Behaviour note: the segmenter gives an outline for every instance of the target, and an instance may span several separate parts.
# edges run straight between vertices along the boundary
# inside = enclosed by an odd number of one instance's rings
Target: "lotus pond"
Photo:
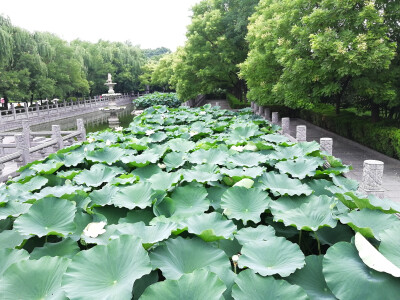
[[[400,294],[400,220],[393,214],[400,211],[400,204],[357,193],[358,183],[341,176],[350,170],[340,160],[320,152],[318,143],[293,143],[278,133],[279,128],[255,116],[247,109],[235,113],[204,105],[199,109],[152,107],[133,119],[129,127],[120,131],[104,131],[90,134],[87,141],[61,150],[42,161],[36,161],[21,168],[20,175],[0,187],[0,295],[5,299],[279,299],[398,299]]]

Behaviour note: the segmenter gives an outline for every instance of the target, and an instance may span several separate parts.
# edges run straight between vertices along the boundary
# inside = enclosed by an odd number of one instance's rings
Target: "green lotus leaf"
[[[172,186],[177,184],[180,180],[181,176],[180,172],[173,172],[171,173],[161,172],[154,175],[149,179],[148,180],[152,185],[152,189],[155,190],[170,190]]]
[[[246,299],[258,300],[271,299],[294,299],[298,300],[302,299],[306,300],[308,297],[303,289],[296,285],[292,285],[281,279],[276,279],[273,277],[262,277],[256,274],[251,270],[244,270],[236,277],[235,284],[232,289],[232,297],[237,300]]]
[[[246,224],[249,220],[256,223],[260,221],[260,216],[269,206],[271,199],[268,194],[257,188],[248,189],[244,187],[232,187],[227,190],[221,197],[221,208],[224,209],[224,214],[230,218],[241,220]]]
[[[380,240],[380,234],[387,229],[397,226],[395,227],[400,228],[400,220],[394,215],[389,214],[385,214],[379,211],[367,209],[363,209],[359,211],[354,210],[349,213],[345,214],[339,216],[339,219],[342,223],[347,224],[354,230],[361,233],[364,236],[368,238],[375,238]]]
[[[163,161],[166,166],[169,170],[181,167],[186,161],[187,159],[187,154],[183,152],[171,152],[166,155]]]
[[[168,142],[168,144],[171,150],[177,152],[189,152],[189,151],[194,149],[196,144],[194,142],[178,138],[177,139],[173,139]]]
[[[281,173],[286,173],[290,175],[295,178],[303,179],[308,176],[310,177],[314,176],[317,168],[323,165],[325,161],[323,159],[316,157],[311,157],[309,158],[302,158],[294,160],[282,161],[278,162],[275,166]]]
[[[64,291],[61,288],[61,278],[67,267],[70,259],[57,257],[47,257],[47,256],[37,260],[22,260],[12,265],[4,272],[3,276],[0,280],[0,294],[4,300],[19,299],[65,299]]]
[[[149,152],[143,152],[143,153],[139,155],[135,155],[125,156],[121,157],[121,161],[126,164],[128,164],[140,168],[148,165],[151,163],[155,163],[159,160],[160,156],[160,155],[154,153],[147,151]]]
[[[333,196],[334,194],[326,188],[328,188],[334,186],[334,184],[330,181],[323,179],[312,179],[314,180],[307,181],[307,185],[314,191],[313,194],[317,196],[325,195],[329,197]]]
[[[281,221],[287,226],[295,226],[298,230],[317,231],[319,228],[327,226],[332,228],[336,226],[337,221],[333,216],[331,207],[333,207],[334,203],[333,199],[326,196],[319,196],[309,195],[311,196],[289,197],[281,197],[277,200],[270,203],[270,208],[274,217],[274,221]]]
[[[343,203],[349,207],[359,208],[360,209],[367,208],[373,210],[379,210],[386,213],[400,213],[400,204],[389,199],[381,199],[373,195],[367,195],[369,196],[355,194],[352,192],[347,192],[342,195],[336,195]],[[354,203],[354,205],[351,204]]]
[[[123,149],[116,147],[105,147],[107,148],[100,149],[93,151],[87,152],[86,157],[87,160],[94,162],[98,162],[105,163],[109,165],[111,165],[119,160],[124,154],[125,153]]]
[[[400,288],[399,279],[385,273],[376,271],[365,265],[359,256],[355,246],[346,242],[339,242],[328,249],[323,260],[323,273],[328,286],[337,298],[345,300],[362,299],[381,299],[382,295],[386,299],[397,299],[400,292]]]
[[[151,208],[145,208],[147,209],[130,210],[125,218],[121,218],[118,223],[131,223],[144,222],[148,226],[150,222],[155,216]]]
[[[248,267],[263,276],[278,274],[283,277],[287,277],[297,269],[301,269],[305,263],[305,257],[298,245],[291,242],[282,237],[274,237],[264,241],[257,241],[249,243],[245,243],[243,246],[238,264],[240,268]]]
[[[109,182],[116,176],[125,172],[123,169],[116,167],[109,167],[103,164],[96,164],[91,166],[90,170],[85,170],[76,176],[75,175],[74,181],[78,184],[85,184],[88,186],[98,187],[105,182]]]
[[[162,172],[162,171],[159,166],[155,165],[156,164],[152,164],[142,167],[140,167],[132,171],[132,174],[139,177],[141,179],[139,180],[145,181],[143,180],[148,179],[154,175],[158,173]]]
[[[32,251],[30,255],[30,259],[39,259],[44,256],[48,256],[52,257],[57,256],[62,257],[71,258],[81,250],[76,242],[69,238],[68,238],[56,243],[45,243],[43,247],[37,247]]]
[[[33,194],[32,199],[41,199],[45,197],[51,196],[59,198],[64,196],[67,195],[71,195],[78,192],[79,191],[85,189],[81,186],[69,185],[63,185],[61,186],[51,186],[43,188],[39,193],[37,193]]]
[[[36,176],[34,177],[28,181],[23,183],[24,184],[18,183],[14,183],[8,186],[10,187],[7,188],[12,189],[16,189],[19,193],[24,192],[31,192],[35,190],[37,190],[43,187],[48,181],[48,179],[44,177],[40,176]]]
[[[267,134],[269,135],[265,135],[261,136],[262,139],[268,142],[270,142],[276,144],[286,144],[290,142],[289,138],[288,138],[285,136],[278,134]]]
[[[141,238],[145,248],[149,248],[151,245],[169,238],[172,232],[177,229],[176,224],[170,223],[158,223],[154,225],[150,226],[146,226],[144,222],[133,223],[122,223],[117,226],[118,233],[125,234],[135,236]]]
[[[85,157],[84,153],[78,152],[69,152],[71,153],[67,153],[62,156],[62,161],[66,167],[76,166],[84,161]]]
[[[14,229],[12,230],[5,230],[1,232],[0,237],[0,249],[6,248],[10,248],[11,249],[21,245],[23,241],[29,238],[31,236],[27,235],[23,235]]]
[[[101,188],[102,189],[96,190],[95,190],[89,194],[90,199],[92,205],[101,206],[103,206],[111,204],[111,200],[117,193],[120,189],[118,187],[110,185],[106,185]]]
[[[23,203],[11,201],[7,202],[4,206],[0,206],[0,220],[7,219],[5,218],[12,217],[18,217],[18,216],[27,212],[31,206],[31,204],[27,203]]]
[[[322,269],[323,256],[310,255],[305,258],[306,265],[301,269],[290,275],[290,276],[285,279],[292,284],[299,286],[304,289],[310,299],[315,300],[326,299],[326,300],[330,299],[334,300],[337,299],[332,293],[328,287],[323,274]]]
[[[134,281],[151,272],[151,267],[149,258],[147,252],[143,249],[141,241],[139,238],[126,235],[112,241],[107,245],[98,245],[86,251],[82,251],[75,255],[67,269],[62,281],[62,286],[69,299],[131,299],[132,295],[132,289]]]
[[[117,142],[119,138],[119,134],[113,132],[107,131],[103,131],[101,132],[96,134],[92,134],[92,138],[93,137],[97,140],[106,142],[107,141],[111,142],[113,144]]]
[[[200,239],[184,239],[180,236],[175,239],[168,239],[165,244],[158,247],[151,252],[150,256],[153,267],[159,268],[162,272],[165,278],[174,280],[179,279],[182,275],[190,273],[198,269],[215,267],[218,271],[224,269],[230,269],[230,264],[229,259],[221,249],[215,248]]]
[[[228,157],[228,153],[222,150],[217,149],[213,149],[207,150],[200,149],[190,154],[189,159],[188,159],[191,163],[202,164],[206,163],[207,164],[211,164],[220,165],[224,164],[226,160]]]
[[[110,183],[112,185],[123,185],[132,184],[138,180],[139,180],[139,177],[135,176],[135,175],[131,173],[129,174],[123,174],[118,177],[114,178]]]
[[[323,244],[331,246],[335,244],[336,243],[344,241],[345,242],[350,242],[351,240],[354,236],[354,232],[350,227],[339,222],[334,228],[327,227],[323,227],[319,228],[315,235],[313,232],[311,235],[318,239],[322,245]]]
[[[235,235],[235,237],[242,246],[246,243],[250,243],[256,241],[267,241],[268,239],[276,237],[274,228],[271,226],[260,225],[255,228],[249,227],[240,229]]]
[[[75,176],[82,172],[82,170],[78,169],[71,169],[67,171],[58,171],[56,175],[61,178],[66,179],[72,180]]]
[[[347,178],[343,176],[336,176],[332,174],[329,176],[331,177],[334,184],[339,187],[343,189],[347,192],[348,191],[355,191],[358,189],[359,183],[356,181],[349,178]]]
[[[231,156],[227,160],[235,166],[238,166],[255,167],[262,163],[266,161],[266,157],[263,155],[258,153],[244,152],[243,153],[239,153]]]
[[[158,271],[153,271],[149,274],[145,275],[139,279],[135,281],[133,288],[133,300],[138,300],[146,289],[151,285],[154,284],[159,281]]]
[[[220,172],[223,174],[227,175],[231,177],[241,177],[239,178],[248,177],[255,178],[262,175],[265,170],[264,168],[260,167],[254,167],[250,168],[235,168],[231,169],[221,168]]]
[[[29,258],[29,253],[25,250],[23,249],[19,250],[2,248],[4,249],[0,249],[0,278],[1,278],[3,274],[7,269],[7,268],[13,264],[23,260],[28,260]]]
[[[392,227],[380,233],[381,241],[381,242],[379,246],[379,251],[386,257],[394,264],[398,267],[400,268],[400,237],[398,227]]]
[[[207,191],[204,187],[193,184],[189,184],[189,185],[177,187],[173,192],[170,198],[166,196],[161,202],[154,204],[154,211],[157,217],[163,215],[168,218],[173,216],[178,217],[188,217],[193,215],[202,213],[208,210],[210,205],[209,200],[206,199],[207,195]]]
[[[239,126],[235,128],[231,131],[231,142],[235,143],[244,141],[256,135],[260,135],[262,133],[258,130],[258,126],[254,124],[245,124],[248,126],[243,127]]]
[[[303,194],[308,196],[313,192],[306,184],[302,184],[299,179],[293,179],[289,178],[287,174],[280,174],[273,172],[267,172],[269,173],[264,173],[260,180],[260,182],[264,189],[270,190],[275,196],[284,195],[294,196],[295,195],[301,195]]]
[[[391,275],[395,277],[400,277],[400,268],[395,265],[378,251],[374,246],[369,243],[367,239],[362,236],[363,235],[356,231],[354,242],[357,249],[360,257],[365,264],[372,269],[380,272],[384,272]]]
[[[48,162],[33,165],[29,168],[31,169],[38,172],[40,174],[52,174],[55,172],[64,165],[64,163],[53,160],[46,161]]]
[[[210,205],[216,210],[220,208],[220,206],[221,198],[223,194],[227,189],[225,186],[213,186],[208,188],[207,189],[208,194],[207,198],[210,202]]]
[[[214,241],[222,239],[233,239],[233,234],[237,229],[233,222],[225,219],[221,214],[215,212],[211,212],[213,213],[191,216],[181,223],[188,228],[188,232],[195,234],[205,241],[208,242]]]
[[[146,207],[151,206],[153,198],[153,191],[151,187],[152,185],[148,183],[139,182],[139,183],[129,186],[120,188],[119,190],[112,199],[111,203],[118,207],[124,207],[129,209],[133,209],[136,207],[142,208],[142,209]]]
[[[280,160],[290,160],[298,158],[302,158],[304,156],[304,152],[303,151],[300,147],[296,146],[297,144],[294,146],[287,147],[283,146],[276,146],[275,149],[276,151],[271,153],[268,157],[269,159]]]
[[[163,132],[157,132],[155,133],[150,136],[150,140],[154,143],[156,143],[164,141],[167,137],[167,135]]]
[[[76,211],[75,203],[64,199],[52,198],[48,197],[37,201],[30,207],[28,212],[16,219],[14,223],[14,228],[19,232],[26,235],[33,234],[39,237],[50,235],[58,235],[62,237],[74,232],[75,228],[74,219]]]
[[[166,280],[152,285],[145,290],[140,299],[144,300],[149,299],[181,300],[185,300],[189,299],[194,300],[201,300],[205,299],[214,300],[223,300],[224,298],[222,295],[226,288],[223,282],[219,279],[217,275],[202,269],[200,270],[196,270],[192,273],[183,275],[177,280]]]

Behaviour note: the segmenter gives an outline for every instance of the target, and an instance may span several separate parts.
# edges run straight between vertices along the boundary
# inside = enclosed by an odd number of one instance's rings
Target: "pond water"
[[[103,130],[109,128],[108,124],[108,120],[109,113],[105,113],[100,111],[69,118],[68,118],[46,123],[31,126],[31,131],[51,131],[51,125],[59,124],[62,130],[77,130],[76,119],[83,119],[85,124],[86,131],[87,133],[92,132]],[[133,108],[133,104],[128,104],[125,109],[118,113],[117,112],[120,122],[120,126],[125,127],[129,125],[133,118],[131,114]]]

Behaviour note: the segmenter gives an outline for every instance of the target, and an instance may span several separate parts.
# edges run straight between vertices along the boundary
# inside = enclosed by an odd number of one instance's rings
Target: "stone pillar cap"
[[[365,159],[364,164],[369,164],[380,165],[384,165],[384,162],[376,160],[366,160]]]

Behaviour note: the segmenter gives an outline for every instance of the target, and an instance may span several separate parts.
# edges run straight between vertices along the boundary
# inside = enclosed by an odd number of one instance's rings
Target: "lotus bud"
[[[202,111],[198,114],[203,115],[207,114],[206,113],[205,111]]]
[[[156,132],[153,130],[148,130],[145,132],[147,136],[149,136],[154,133]]]
[[[244,146],[244,150],[255,151],[259,150],[258,149],[257,146],[256,146],[253,144],[248,144]]]
[[[106,141],[106,146],[110,146],[111,145],[111,141],[109,140]]]
[[[92,137],[90,137],[86,140],[90,143],[91,143],[95,141],[96,140]]]
[[[233,255],[232,258],[233,263],[237,263],[239,259],[239,255]]]
[[[162,169],[165,169],[166,167],[166,165],[164,164],[158,163],[158,167]]]
[[[65,182],[66,185],[72,185],[72,181],[69,179],[68,178]]]
[[[115,127],[115,131],[122,131],[123,129],[123,127]]]
[[[106,232],[107,231],[103,228],[106,224],[106,222],[102,222],[104,221],[100,222],[93,222],[88,224],[83,231],[83,234],[86,236],[93,238],[95,238],[100,235]]]
[[[230,149],[240,152],[242,152],[244,149],[244,147],[242,146],[232,146]]]
[[[88,150],[88,148],[86,146],[84,149],[84,152],[87,152]]]
[[[234,184],[233,186],[237,186],[244,187],[248,189],[252,187],[254,185],[254,181],[250,179],[246,178],[243,179]]]

